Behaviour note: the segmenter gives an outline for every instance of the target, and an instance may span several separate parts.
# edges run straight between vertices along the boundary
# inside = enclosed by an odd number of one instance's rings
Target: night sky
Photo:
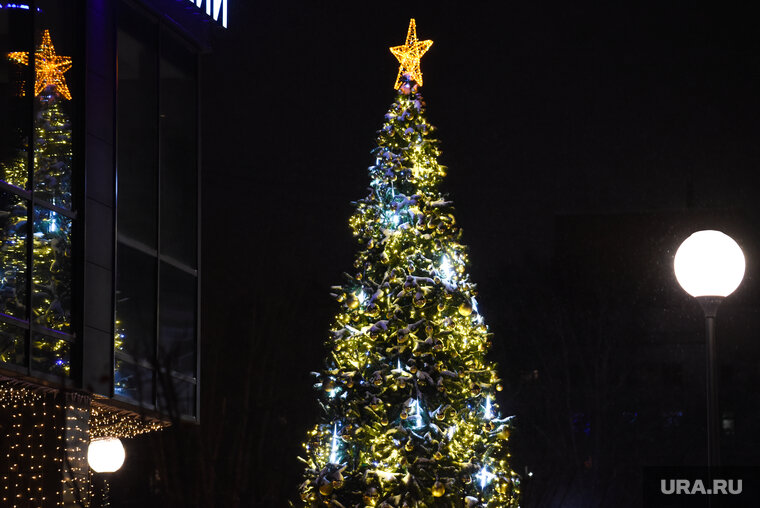
[[[612,500],[638,486],[616,483],[597,472],[595,460],[621,465],[620,450],[647,449],[631,458],[628,472],[648,463],[676,465],[703,461],[703,393],[692,393],[691,373],[703,372],[701,311],[678,287],[669,269],[675,249],[690,231],[718,225],[732,233],[750,256],[758,249],[760,143],[760,44],[753,15],[739,10],[697,10],[692,4],[594,5],[571,2],[491,2],[250,2],[230,0],[229,30],[217,34],[212,53],[203,59],[203,424],[191,434],[201,441],[197,468],[217,477],[211,488],[219,506],[282,506],[295,495],[301,469],[296,459],[304,433],[318,416],[310,371],[319,369],[326,352],[322,345],[337,306],[329,295],[329,286],[341,283],[357,249],[347,225],[352,201],[366,196],[374,135],[394,98],[393,83],[398,67],[387,47],[403,44],[410,16],[416,18],[419,38],[435,40],[422,62],[428,120],[435,125],[449,172],[444,187],[454,201],[472,262],[469,273],[480,288],[479,305],[495,336],[493,356],[506,383],[501,406],[525,423],[515,440],[517,466],[527,465],[546,486],[579,471],[611,486]],[[613,401],[624,401],[618,413],[641,415],[628,427],[602,426],[581,397],[565,407],[542,408],[532,401],[561,399],[550,379],[585,372],[607,354],[613,371],[631,342],[671,336],[674,329],[683,337],[693,336],[691,347],[674,346],[675,358],[683,360],[674,399],[652,399],[642,392],[664,381],[660,371],[634,370],[618,381],[627,390],[608,394]],[[759,366],[756,262],[749,258],[746,282],[725,304],[722,332],[726,350],[737,351],[731,332],[746,349],[728,387],[755,380]],[[739,427],[757,416],[741,409],[759,405],[756,387],[737,403],[736,447],[750,451],[731,460],[757,465],[758,438]],[[589,452],[563,451],[571,433],[584,433],[582,420],[591,418],[593,436],[608,437]],[[612,506],[581,483],[564,506]],[[683,411],[683,431],[676,440],[656,419],[671,410]],[[571,384],[594,399],[600,387],[579,374]],[[562,506],[561,497],[532,497],[526,506]],[[569,363],[559,364],[558,336],[575,351]],[[627,339],[632,322],[638,338]],[[679,443],[670,448],[657,445],[667,440]],[[526,381],[536,369],[540,381]]]

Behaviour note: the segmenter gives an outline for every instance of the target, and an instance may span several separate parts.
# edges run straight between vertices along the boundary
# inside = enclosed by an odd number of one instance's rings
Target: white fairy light
[[[439,269],[439,273],[443,282],[456,285],[453,279],[455,277],[456,273],[453,268],[449,259],[448,256],[444,255],[441,262]]]
[[[414,400],[411,407],[412,409],[412,414],[415,418],[415,428],[419,429],[423,427],[424,425],[422,414],[421,406],[420,405],[419,400]]]
[[[479,473],[475,476],[480,482],[481,489],[483,489],[490,483],[492,479],[497,476],[489,472],[485,466],[484,466]]]
[[[488,420],[492,419],[493,417],[490,395],[486,397],[486,403],[484,411],[484,418]]]
[[[337,423],[335,423],[331,445],[331,451],[329,461],[333,464],[338,464],[338,444],[337,427]]]

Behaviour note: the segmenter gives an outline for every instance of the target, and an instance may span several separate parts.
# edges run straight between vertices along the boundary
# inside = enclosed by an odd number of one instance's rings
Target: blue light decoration
[[[0,3],[0,9],[9,9],[26,10],[30,10],[31,8],[30,6],[26,4],[14,3]],[[36,8],[36,12],[41,12],[40,8]]]

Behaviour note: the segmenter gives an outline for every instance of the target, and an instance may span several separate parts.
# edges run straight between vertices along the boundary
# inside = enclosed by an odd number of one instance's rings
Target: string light
[[[69,57],[57,55],[50,36],[49,30],[43,30],[41,45],[37,48],[35,59],[36,72],[35,85],[35,96],[39,95],[49,86],[53,87],[66,99],[71,100],[72,96],[66,83],[63,74],[72,67],[72,59]],[[29,54],[26,52],[12,52],[7,55],[9,59],[19,64],[25,65],[29,65]]]
[[[64,499],[74,496],[85,502],[89,499],[93,490],[86,453],[92,435],[98,436],[111,431],[120,432],[124,438],[164,428],[168,424],[145,419],[135,414],[96,404],[92,405],[89,397],[37,387],[9,379],[1,379],[0,384],[0,410],[10,413],[10,423],[0,441],[0,451],[9,467],[8,472],[0,472],[0,505],[10,507],[45,506],[64,506]],[[51,477],[60,479],[55,490],[49,488]]]
[[[0,386],[0,408],[10,411],[11,425],[7,430],[1,444],[9,470],[0,477],[0,497],[3,506],[18,507],[50,505],[51,497],[55,506],[63,506],[62,493],[66,480],[63,476],[63,451],[66,423],[58,423],[67,407],[57,401],[54,393],[48,392],[44,393],[36,392],[20,386],[13,386],[6,380]],[[61,482],[53,492],[45,490],[45,480],[51,475],[61,478]]]
[[[456,273],[453,269],[450,261],[448,257],[444,255],[441,263],[439,271],[442,281],[448,284],[456,286],[456,283],[454,280]]]
[[[124,410],[118,410],[93,401],[90,411],[89,435],[91,439],[106,437],[130,438],[147,433],[161,430],[169,426],[168,423],[158,420],[144,418],[137,414]]]
[[[416,24],[415,19],[411,18],[405,44],[400,46],[391,47],[390,50],[400,63],[400,66],[394,87],[398,90],[403,74],[408,73],[411,79],[415,80],[420,86],[423,84],[422,75],[420,68],[420,59],[428,50],[433,43],[433,40],[418,41],[416,31]]]

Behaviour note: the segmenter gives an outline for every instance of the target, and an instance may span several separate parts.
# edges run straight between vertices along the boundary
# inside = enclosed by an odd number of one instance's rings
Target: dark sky
[[[698,9],[691,3],[657,2],[600,5],[572,2],[253,2],[230,0],[229,29],[218,35],[211,55],[204,59],[203,106],[204,111],[203,208],[204,360],[220,350],[232,355],[252,343],[262,356],[253,372],[257,392],[256,411],[274,423],[251,430],[261,441],[279,433],[278,490],[293,484],[299,466],[288,459],[297,453],[303,429],[316,415],[308,372],[319,368],[325,353],[322,344],[335,309],[328,286],[341,283],[341,272],[350,271],[356,248],[347,225],[352,200],[365,196],[374,135],[394,97],[393,84],[398,66],[387,47],[404,43],[409,17],[416,17],[419,38],[435,40],[422,62],[428,119],[437,127],[443,153],[440,161],[450,168],[445,187],[453,199],[471,251],[471,274],[481,288],[480,304],[502,341],[515,340],[503,316],[512,313],[509,282],[515,272],[541,273],[557,255],[556,216],[667,213],[688,210],[736,210],[752,224],[760,219],[757,170],[760,166],[760,44],[752,12],[735,8]],[[750,234],[739,241],[757,246],[757,235]],[[216,379],[205,371],[204,388]],[[230,373],[222,382],[240,382]]]
[[[512,254],[546,256],[552,216],[559,212],[641,211],[682,207],[754,204],[756,192],[751,180],[760,164],[758,145],[758,42],[749,12],[698,10],[689,5],[593,6],[558,2],[540,6],[494,2],[474,7],[465,2],[413,3],[411,8],[363,2],[231,2],[230,29],[220,36],[206,67],[204,106],[206,113],[206,154],[207,192],[240,194],[239,216],[248,227],[273,226],[292,250],[304,254],[307,262],[329,261],[335,272],[341,268],[334,261],[350,259],[345,226],[350,200],[364,196],[375,132],[393,98],[392,84],[398,67],[387,46],[403,44],[409,17],[416,17],[419,37],[435,40],[422,62],[429,119],[437,127],[443,150],[442,162],[451,168],[446,188],[451,192],[473,249],[510,237]],[[322,278],[326,266],[314,266]]]

